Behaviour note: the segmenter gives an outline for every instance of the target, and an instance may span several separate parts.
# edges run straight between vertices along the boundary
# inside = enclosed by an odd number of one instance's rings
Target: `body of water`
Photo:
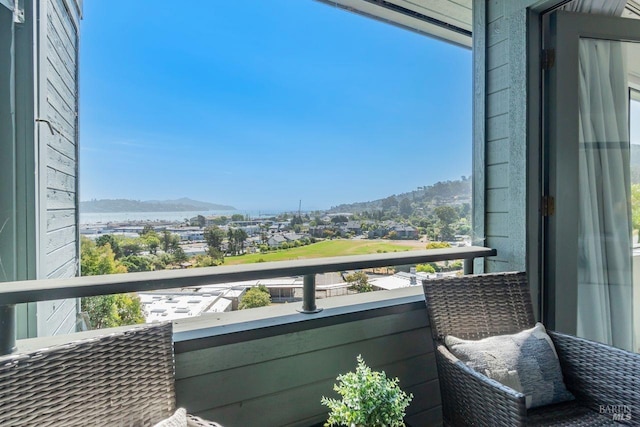
[[[173,212],[123,212],[101,213],[80,213],[80,224],[94,224],[114,222],[143,221],[162,221],[181,222],[199,215],[208,216],[214,216],[222,215],[230,217],[234,214],[248,215],[252,218],[267,217],[279,214],[278,212],[270,211],[221,211],[214,210],[210,211],[195,211]]]

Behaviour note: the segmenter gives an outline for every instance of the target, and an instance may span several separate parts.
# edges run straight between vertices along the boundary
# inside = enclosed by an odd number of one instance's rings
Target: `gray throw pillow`
[[[505,335],[489,337],[481,340],[465,340],[450,336],[445,337],[445,344],[454,356],[475,370],[525,395],[527,409],[574,399],[573,395],[566,389],[556,351],[552,341],[541,323],[537,323],[535,327],[512,335]]]

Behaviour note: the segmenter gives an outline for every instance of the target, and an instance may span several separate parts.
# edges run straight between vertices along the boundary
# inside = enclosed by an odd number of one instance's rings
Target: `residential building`
[[[267,244],[271,247],[275,248],[279,247],[284,243],[288,242],[287,238],[280,234],[275,234],[270,236],[267,240]]]

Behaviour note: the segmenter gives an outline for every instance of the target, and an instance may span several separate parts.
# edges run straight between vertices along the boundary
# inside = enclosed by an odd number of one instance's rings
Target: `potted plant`
[[[334,384],[334,390],[342,396],[342,401],[322,396],[321,403],[331,410],[330,414],[325,426],[346,426],[351,427],[376,426],[400,427],[405,426],[403,421],[405,414],[405,410],[413,398],[412,394],[408,395],[400,389],[398,378],[388,379],[384,372],[372,371],[366,364],[360,354],[357,358],[357,366],[356,371],[337,376],[338,384]]]

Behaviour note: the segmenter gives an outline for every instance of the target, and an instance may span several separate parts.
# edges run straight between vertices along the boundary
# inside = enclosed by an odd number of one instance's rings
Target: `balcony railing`
[[[439,249],[311,259],[179,270],[167,270],[155,272],[133,273],[118,275],[90,276],[73,278],[6,282],[0,284],[0,354],[10,354],[15,348],[15,304],[31,302],[122,293],[187,287],[290,276],[304,276],[302,313],[314,313],[318,311],[315,301],[315,274],[331,272],[403,265],[410,265],[449,260],[464,260],[465,273],[473,273],[473,259],[496,255],[496,249],[472,246],[468,247]]]
[[[305,427],[323,422],[328,411],[320,403],[321,396],[330,394],[337,375],[353,368],[356,355],[362,354],[372,368],[386,371],[390,376],[399,378],[403,389],[415,395],[406,417],[408,425],[434,426],[442,424],[440,393],[430,329],[420,285],[395,290],[351,295],[321,300],[324,311],[314,314],[300,314],[299,304],[277,304],[263,308],[205,315],[174,321],[175,383],[177,404],[191,413],[229,425],[252,425]],[[496,255],[496,250],[476,247],[330,258],[198,269],[9,283],[0,284],[0,308],[5,314],[0,332],[0,339],[5,340],[7,330],[13,331],[14,303],[219,283],[302,274],[312,286],[315,273],[463,259],[469,273],[474,258]],[[55,346],[128,328],[121,328],[17,341],[20,352]]]

